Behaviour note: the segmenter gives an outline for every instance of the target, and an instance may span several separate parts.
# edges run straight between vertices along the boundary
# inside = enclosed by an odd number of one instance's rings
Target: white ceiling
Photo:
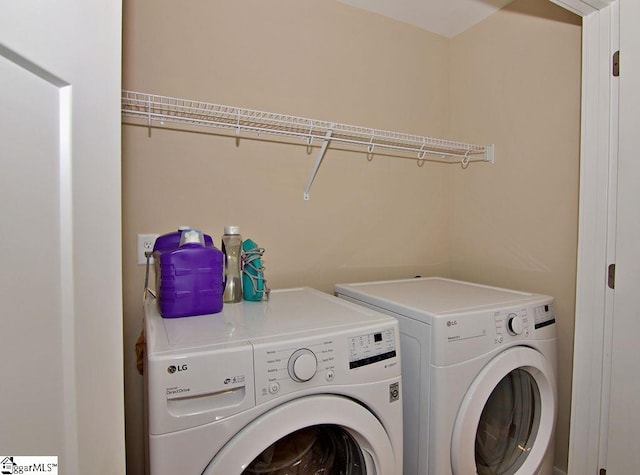
[[[512,2],[514,0],[337,0],[343,3],[401,21],[449,38],[457,35],[485,18],[504,6]]]

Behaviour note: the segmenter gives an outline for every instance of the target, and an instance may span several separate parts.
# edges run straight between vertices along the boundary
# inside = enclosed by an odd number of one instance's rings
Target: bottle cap
[[[225,226],[224,229],[224,234],[228,234],[235,235],[240,234],[239,226]]]
[[[193,229],[189,229],[183,231],[181,236],[180,245],[181,246],[185,244],[197,244],[204,245],[204,239],[202,233],[198,230]]]

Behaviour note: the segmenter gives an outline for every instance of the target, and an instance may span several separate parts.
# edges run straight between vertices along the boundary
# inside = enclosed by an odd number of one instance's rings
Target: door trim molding
[[[550,0],[554,3],[580,16],[587,16],[600,10],[605,8],[615,0]]]

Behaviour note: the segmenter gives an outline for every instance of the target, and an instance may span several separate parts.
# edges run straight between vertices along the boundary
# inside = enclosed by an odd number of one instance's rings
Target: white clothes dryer
[[[345,474],[343,475],[402,474],[402,423],[401,374],[398,322],[393,318],[309,288],[273,290],[268,301],[225,304],[222,313],[182,318],[161,318],[155,299],[145,301],[145,332],[147,348],[144,367],[148,434],[148,461],[151,475],[199,474],[216,475]]]
[[[404,417],[404,475],[467,475],[472,474],[545,475],[552,474],[557,406],[555,309],[553,297],[439,278],[417,278],[405,280],[336,285],[336,294],[340,297],[393,316],[399,320],[401,337]]]

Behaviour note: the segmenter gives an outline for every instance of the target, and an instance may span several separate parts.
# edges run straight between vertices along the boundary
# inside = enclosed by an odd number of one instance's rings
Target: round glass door
[[[520,346],[508,349],[491,360],[479,373],[469,388],[459,409],[454,426],[451,448],[451,464],[454,475],[478,474],[483,475],[514,475],[535,473],[543,463],[549,447],[553,440],[556,412],[556,396],[555,369],[543,355],[531,348]]]
[[[271,445],[255,458],[243,472],[243,475],[304,475],[308,474],[319,475],[365,475],[366,469],[363,454],[351,435],[338,425],[321,425],[304,428],[286,436]]]
[[[532,449],[532,444],[535,440],[539,425],[540,403],[540,395],[538,387],[533,377],[527,372],[521,369],[516,369],[502,379],[491,394],[482,411],[476,434],[475,445],[475,458],[478,475],[499,475],[517,472]]]
[[[392,443],[385,428],[373,413],[354,400],[338,395],[311,395],[284,403],[255,418],[232,437],[212,458],[203,475],[350,475],[395,474],[397,460]]]

